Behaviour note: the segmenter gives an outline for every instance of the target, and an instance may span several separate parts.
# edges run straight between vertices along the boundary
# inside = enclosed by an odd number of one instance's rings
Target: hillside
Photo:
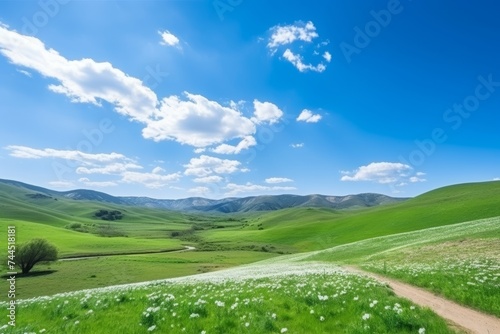
[[[317,250],[369,238],[397,233],[405,232],[485,218],[500,216],[500,181],[455,185],[437,189],[401,203],[355,211],[334,211],[323,208],[295,208],[265,213],[253,219],[251,223],[242,229],[238,229],[219,231],[211,231],[201,234],[206,242],[221,243],[226,243],[230,242],[240,244],[258,242],[274,244],[287,245],[295,251]]]
[[[369,207],[400,202],[406,200],[403,198],[395,198],[379,194],[364,194],[341,196],[309,195],[305,196],[293,195],[259,196],[240,198],[227,198],[215,200],[198,197],[174,200],[164,199],[156,199],[145,197],[116,197],[105,193],[82,189],[60,192],[11,180],[0,179],[0,184],[8,185],[18,189],[22,189],[57,198],[64,198],[83,201],[96,201],[111,204],[181,211],[191,211],[210,212],[229,213],[263,211],[269,211],[295,207],[321,207],[335,209],[352,209]]]

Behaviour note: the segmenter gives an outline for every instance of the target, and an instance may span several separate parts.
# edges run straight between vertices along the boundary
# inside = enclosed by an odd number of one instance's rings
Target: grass
[[[17,293],[23,298],[81,289],[173,277],[211,271],[270,258],[279,254],[330,248],[326,251],[284,256],[280,261],[293,261],[304,259],[353,264],[419,285],[467,305],[498,315],[498,258],[499,218],[462,223],[467,220],[500,216],[500,181],[452,186],[436,190],[399,204],[359,210],[339,211],[317,208],[300,208],[258,213],[224,216],[191,214],[82,201],[27,198],[24,193],[0,187],[0,218],[5,225],[16,225],[18,243],[42,236],[58,247],[63,257],[94,254],[112,254],[179,249],[186,243],[205,250],[217,251],[106,257],[79,261],[60,262],[37,268],[39,275],[18,278]],[[252,280],[248,275],[253,274],[258,266],[248,267],[246,281],[224,283],[197,281],[198,287],[179,281],[141,290],[120,290],[117,303],[114,289],[91,293],[87,304],[80,293],[66,295],[69,307],[57,307],[64,299],[38,299],[19,308],[19,331],[23,333],[43,330],[58,333],[114,332],[143,333],[153,326],[155,331],[174,333],[186,326],[186,332],[200,332],[276,333],[285,327],[291,332],[375,332],[394,333],[417,332],[421,328],[437,333],[449,333],[446,327],[429,311],[416,309],[417,318],[408,317],[410,305],[391,295],[384,287],[361,284],[358,278],[349,276],[353,283],[343,282],[348,292],[372,299],[357,304],[347,299],[333,298],[340,285],[328,286],[328,282],[339,282],[346,275],[325,269],[322,276],[317,272],[306,277],[292,273],[280,262],[270,259],[263,267],[268,273],[280,269],[283,275]],[[123,220],[111,222],[116,230],[128,237],[101,237],[91,233],[78,232],[67,228],[72,222],[87,225],[102,223],[91,216],[98,209],[118,210],[124,213]],[[224,301],[225,306],[233,305],[236,297],[242,299],[261,295],[265,296],[261,304],[246,305],[239,314],[207,303],[206,316],[192,319],[188,315],[196,298]],[[148,303],[147,294],[175,294],[180,306],[178,312]],[[314,309],[316,316],[323,316],[326,320],[314,322],[309,311],[318,302],[302,294],[305,290],[329,295],[328,308]],[[150,323],[142,314],[148,307],[159,307],[163,316]],[[175,324],[170,320],[173,311],[182,316]],[[384,309],[368,307],[375,298]],[[6,229],[1,229],[0,238],[5,240]],[[404,311],[398,315],[399,309],[394,303],[401,304]],[[442,255],[447,256],[446,263],[437,259]],[[269,320],[271,313],[277,313],[277,319]],[[366,313],[371,315],[366,321],[360,318]],[[172,237],[172,232],[179,232],[177,238]],[[414,268],[403,265],[414,262]],[[8,290],[5,281],[0,288]],[[306,284],[297,290],[297,284]]]
[[[364,269],[392,277],[427,289],[463,304],[500,317],[500,296],[498,292],[500,288],[500,217],[488,219],[390,236],[369,239],[329,249],[304,258],[308,260],[318,260],[349,264],[356,264]]]
[[[51,333],[156,333],[370,333],[453,333],[442,319],[429,310],[413,305],[408,301],[394,296],[386,287],[372,280],[344,272],[334,267],[317,264],[302,265],[286,263],[272,265],[250,266],[223,273],[219,272],[192,280],[182,279],[139,286],[117,287],[99,290],[85,291],[18,303],[18,322],[15,328],[7,326],[2,330],[7,334],[45,331]]]
[[[108,254],[128,252],[158,251],[184,249],[180,240],[170,238],[145,240],[140,238],[116,237],[110,238],[97,236],[92,234],[78,232],[37,223],[15,220],[3,220],[5,226],[16,226],[16,240],[18,244],[41,236],[57,246],[61,257]],[[0,238],[5,241],[7,237],[7,228],[0,230]],[[0,253],[5,255],[6,250],[1,249]]]
[[[80,260],[55,262],[49,265],[39,265],[31,276],[17,277],[16,284],[16,292],[17,298],[23,299],[77,290],[121,284],[184,276],[208,272],[267,259],[274,255],[270,253],[236,251],[234,252],[188,252],[105,257]],[[8,282],[3,278],[0,284],[0,291],[8,291]],[[7,294],[1,294],[0,300],[7,300]]]
[[[402,203],[382,206],[368,209],[344,211],[340,212],[327,209],[315,208],[297,208],[282,210],[266,213],[251,219],[247,226],[229,229],[201,231],[199,235],[205,242],[218,243],[226,245],[249,243],[266,243],[283,247],[289,252],[318,250],[375,237],[418,230],[484,218],[500,216],[500,182],[491,182],[466,184],[447,187],[432,191]]]

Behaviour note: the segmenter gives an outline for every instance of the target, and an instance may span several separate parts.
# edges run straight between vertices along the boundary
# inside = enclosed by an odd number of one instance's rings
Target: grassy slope
[[[36,268],[39,275],[26,277],[18,277],[16,283],[16,295],[18,299],[23,299],[35,297],[42,295],[52,295],[58,293],[105,286],[154,280],[197,274],[226,268],[234,266],[258,261],[270,258],[274,254],[258,252],[231,251],[233,252],[189,252],[118,256],[114,256],[71,261],[56,262],[49,265],[41,265]],[[8,282],[2,278],[0,285],[0,291],[8,291]],[[7,301],[7,294],[0,294],[0,301]]]
[[[56,245],[59,250],[60,257],[79,256],[93,254],[107,254],[129,252],[156,251],[182,249],[183,248],[180,241],[176,239],[151,239],[146,241],[143,239],[137,238],[117,237],[111,238],[101,237],[86,233],[82,233],[37,223],[14,220],[1,220],[7,225],[12,225],[16,226],[16,238],[17,243],[21,243],[31,239],[41,237]],[[0,238],[6,239],[7,230],[0,231]],[[1,254],[5,254],[4,249]]]
[[[298,251],[316,250],[374,237],[391,234],[411,231],[500,215],[500,182],[485,182],[450,186],[432,191],[400,204],[384,206],[360,211],[336,212],[325,209],[290,209],[267,213],[253,220],[251,225],[242,229],[203,232],[201,235],[206,241],[215,242],[251,243],[253,242],[271,243],[288,245]],[[264,229],[258,231],[259,223]]]
[[[500,317],[500,296],[497,292],[500,286],[500,241],[500,217],[487,219],[399,234],[369,239],[335,247],[305,258],[304,260],[316,260],[348,264],[356,264],[367,270],[373,271],[420,286],[463,304]]]
[[[181,213],[139,208],[122,207],[97,203],[63,199],[41,200],[27,199],[25,194],[0,187],[0,220],[5,224],[17,225],[17,237],[19,242],[41,236],[48,239],[57,245],[64,256],[70,255],[132,252],[151,250],[176,249],[181,246],[181,240],[169,238],[170,231],[189,228],[193,224],[224,224],[226,228],[199,231],[199,236],[206,241],[219,243],[236,248],[246,244],[261,245],[278,245],[277,249],[286,249],[290,251],[322,249],[372,237],[422,229],[480,218],[500,215],[500,182],[458,185],[435,190],[404,203],[370,209],[338,212],[327,209],[311,208],[298,208],[258,214],[227,216],[236,218],[231,222],[223,222],[223,217],[187,215]],[[63,227],[72,221],[97,222],[90,215],[99,208],[119,209],[126,214],[124,220],[115,223],[131,237],[107,238],[68,230]],[[128,282],[152,278],[138,271]],[[156,268],[177,270],[170,264],[156,262]],[[109,271],[117,270],[122,263],[110,261]],[[67,265],[77,271],[79,267],[77,261]],[[6,229],[1,229],[0,238],[5,240]],[[250,222],[248,226],[241,226],[246,221]],[[264,230],[258,230],[260,223]]]

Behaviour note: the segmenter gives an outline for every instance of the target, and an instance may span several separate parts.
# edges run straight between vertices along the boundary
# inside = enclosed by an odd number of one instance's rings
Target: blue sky
[[[44,0],[40,1],[0,1],[0,176],[59,190],[86,188],[114,194],[172,198],[199,196],[214,198],[281,193],[338,195],[368,192],[410,197],[444,185],[500,179],[500,53],[498,12],[500,5],[493,1],[439,1],[409,0],[332,2],[314,1],[303,3],[235,0],[199,1],[94,1]]]

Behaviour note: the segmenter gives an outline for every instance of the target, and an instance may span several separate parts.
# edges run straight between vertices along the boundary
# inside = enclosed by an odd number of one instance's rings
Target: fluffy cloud
[[[131,169],[142,169],[143,167],[134,163],[114,163],[100,167],[91,168],[85,167],[79,167],[75,170],[77,174],[102,174],[106,175],[113,174],[118,174],[122,173]]]
[[[290,44],[298,40],[306,42],[312,42],[314,38],[316,38],[319,36],[313,23],[310,21],[305,24],[299,22],[293,25],[286,25],[282,26],[278,25],[271,28],[271,36],[267,45],[271,49],[276,49],[278,46]]]
[[[297,118],[296,120],[299,121],[303,121],[307,123],[317,123],[320,119],[321,121],[322,116],[318,114],[313,114],[310,110],[304,109],[301,113]]]
[[[80,178],[79,182],[83,183],[88,186],[103,187],[114,186],[121,182],[128,183],[139,183],[151,188],[159,188],[178,180],[183,176],[179,172],[171,174],[164,174],[165,170],[159,167],[155,167],[151,173],[143,173],[132,170],[142,169],[143,167],[130,158],[118,153],[114,153],[104,154],[105,153],[93,154],[77,151],[49,149],[36,149],[23,146],[9,146],[5,148],[10,151],[10,155],[14,157],[26,159],[39,159],[44,158],[61,159],[76,162],[80,165],[75,168],[76,174],[85,175],[95,174],[100,175],[113,175],[121,177],[116,181],[91,181],[87,178]],[[70,181],[59,180],[49,183],[53,186],[62,187],[74,186]]]
[[[176,96],[167,97],[162,100],[160,109],[156,114],[156,119],[150,121],[145,129],[143,129],[143,136],[156,141],[165,140],[175,140],[183,144],[187,144],[197,147],[203,147],[224,142],[224,141],[235,138],[243,138],[256,132],[255,124],[249,119],[243,116],[239,111],[223,106],[200,95],[196,95],[185,92],[186,100],[183,100]]]
[[[17,158],[30,159],[52,158],[68,160],[80,162],[83,165],[94,166],[98,163],[113,163],[117,161],[128,162],[132,162],[134,161],[119,153],[115,153],[103,154],[104,153],[96,154],[86,153],[75,150],[59,150],[47,148],[45,149],[37,149],[24,146],[10,145],[5,148],[10,151],[10,155]]]
[[[203,177],[197,178],[196,177],[193,181],[197,183],[217,183],[222,181],[223,179],[223,178],[217,175],[212,175],[210,176]]]
[[[322,72],[326,70],[326,66],[322,63],[319,63],[319,64],[315,66],[311,64],[305,64],[302,56],[298,54],[294,54],[290,49],[286,49],[284,53],[283,52],[283,57],[291,63],[301,72],[305,72],[310,70],[313,71],[321,73]]]
[[[304,143],[293,143],[289,145],[293,148],[300,148],[304,147]]]
[[[227,184],[225,188],[228,192],[224,194],[227,196],[233,196],[242,193],[261,192],[284,191],[296,190],[295,187],[271,186],[266,186],[260,185],[249,183],[242,185],[231,183]]]
[[[162,42],[161,40],[160,44],[163,45],[175,47],[179,45],[180,40],[174,35],[167,30],[163,31],[160,31],[158,32],[162,38]]]
[[[201,178],[214,174],[231,174],[240,171],[241,162],[234,160],[221,159],[214,157],[202,155],[198,158],[192,158],[188,164],[184,166],[186,169],[184,174],[188,176],[195,176]]]
[[[157,102],[156,94],[138,79],[129,76],[120,70],[115,68],[108,62],[97,62],[91,59],[69,60],[63,57],[55,50],[46,48],[44,44],[37,38],[23,35],[0,26],[0,53],[9,59],[13,64],[35,70],[44,76],[53,79],[59,83],[49,85],[49,90],[68,96],[73,102],[90,103],[101,106],[101,101],[105,101],[115,106],[117,112],[134,120],[145,122],[154,114]]]
[[[323,58],[328,62],[330,62],[332,58],[331,54],[327,51],[325,51],[323,55]]]
[[[222,144],[211,150],[212,152],[220,154],[237,154],[244,150],[256,145],[257,143],[254,137],[252,136],[246,136],[235,146],[230,145],[226,144]]]
[[[270,35],[267,45],[268,49],[271,51],[271,55],[275,55],[279,48],[285,49],[281,56],[301,72],[313,71],[321,73],[326,70],[326,64],[320,59],[316,65],[308,63],[304,60],[304,54],[305,46],[312,44],[313,40],[319,37],[314,24],[310,21],[306,23],[300,21],[290,25],[278,25],[269,29]],[[320,57],[320,49],[325,47],[329,42],[325,42],[318,43],[312,53],[313,56]],[[328,51],[324,51],[321,56],[328,64],[331,60],[331,55]]]
[[[384,184],[393,184],[404,185],[408,182],[422,182],[426,181],[422,177],[424,173],[419,172],[414,175],[411,175],[412,167],[406,164],[389,162],[373,162],[368,165],[359,167],[359,168],[351,172],[346,171],[340,172],[344,174],[341,178],[342,181],[369,181]]]
[[[80,178],[79,181],[80,182],[87,186],[96,187],[108,187],[117,186],[118,184],[118,183],[110,181],[91,181],[87,178]]]
[[[73,187],[74,185],[74,183],[70,181],[50,181],[49,184],[50,185],[57,188],[66,188]]]
[[[271,124],[275,123],[279,121],[283,115],[283,112],[275,104],[268,102],[261,102],[255,99],[253,103],[254,105],[254,116],[252,120],[257,123],[267,123]]]
[[[240,103],[233,102],[228,108],[203,96],[185,92],[184,97],[171,96],[161,99],[139,79],[131,77],[108,62],[98,62],[91,59],[70,60],[65,58],[56,51],[48,48],[38,38],[22,35],[0,24],[0,53],[15,65],[36,71],[53,82],[48,88],[53,92],[66,95],[72,102],[91,103],[100,107],[103,101],[109,103],[117,112],[131,120],[144,124],[143,137],[157,141],[170,140],[200,148],[222,143],[235,139],[243,139],[254,134],[258,124],[266,122],[271,123],[277,122],[283,114],[279,108],[270,102],[254,102],[255,110],[253,119],[246,117],[239,111]],[[166,30],[161,33],[164,43],[178,45],[178,39]]]
[[[285,183],[289,182],[293,182],[293,180],[288,178],[272,177],[273,178],[268,178],[264,181],[269,184]]]
[[[178,172],[164,175],[157,172],[145,173],[128,171],[121,174],[122,176],[122,182],[129,183],[138,183],[150,188],[154,189],[163,187],[177,181],[182,178],[182,174]]]
[[[188,192],[191,193],[198,195],[205,195],[209,193],[210,191],[211,190],[207,187],[199,186],[201,187],[197,187],[189,189]]]

